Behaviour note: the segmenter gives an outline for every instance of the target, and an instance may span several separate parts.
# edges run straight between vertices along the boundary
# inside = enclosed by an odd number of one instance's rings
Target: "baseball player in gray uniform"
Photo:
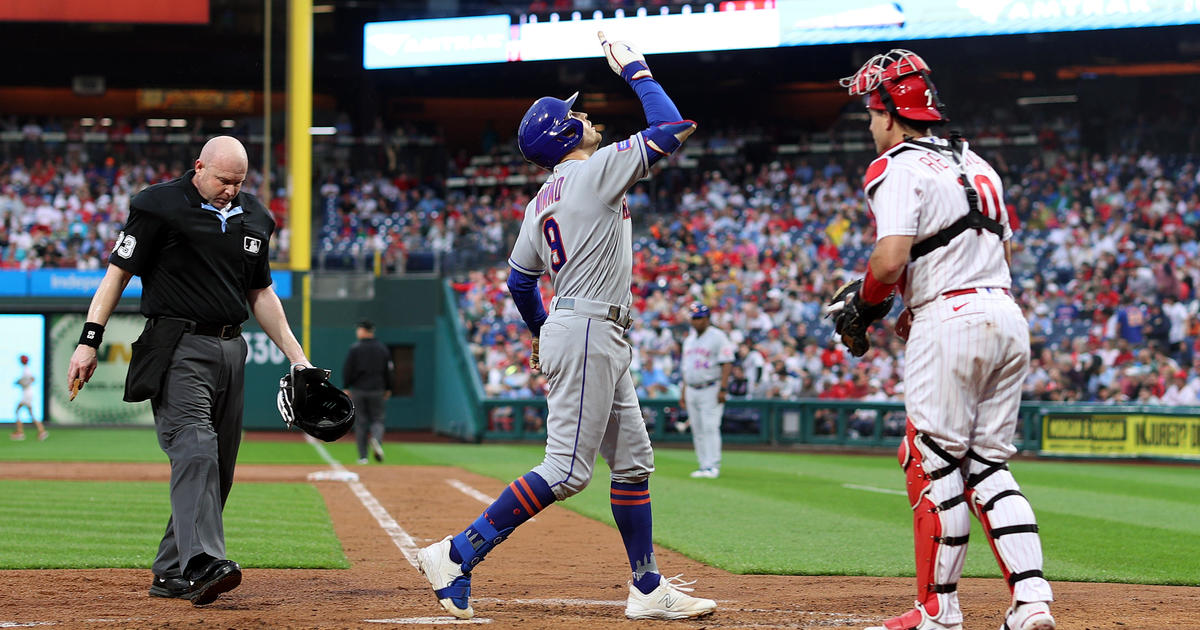
[[[694,330],[683,341],[681,370],[684,385],[680,399],[680,407],[688,411],[699,468],[691,473],[692,478],[719,478],[721,458],[721,422],[724,412],[728,381],[734,359],[734,346],[724,331],[710,325],[710,309],[702,303],[694,303],[691,307],[691,322]]]
[[[444,609],[463,620],[474,616],[469,600],[471,572],[490,550],[536,513],[583,490],[592,479],[597,453],[603,456],[611,469],[611,508],[627,552],[632,574],[625,614],[633,619],[676,619],[702,616],[715,610],[715,601],[690,596],[685,582],[660,575],[654,556],[648,478],[654,470],[652,449],[629,370],[633,352],[624,335],[630,324],[632,254],[630,214],[624,195],[658,160],[676,150],[695,129],[695,123],[684,119],[652,76],[643,56],[623,42],[608,42],[600,32],[601,45],[611,68],[631,85],[642,102],[649,125],[645,130],[601,149],[601,136],[584,113],[570,110],[577,95],[563,101],[549,96],[536,101],[519,124],[518,145],[526,159],[552,172],[529,206],[510,259],[509,291],[534,337],[531,366],[548,376],[547,446],[544,462],[510,484],[493,504],[463,531],[419,551],[419,565]],[[548,315],[543,309],[536,279],[548,271],[556,293]]]

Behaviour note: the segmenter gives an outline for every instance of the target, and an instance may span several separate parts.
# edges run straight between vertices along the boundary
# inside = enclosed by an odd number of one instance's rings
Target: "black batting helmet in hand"
[[[309,435],[327,442],[332,442],[346,434],[354,424],[354,406],[350,397],[329,382],[330,371],[318,368],[306,368],[298,365],[280,380],[280,390],[277,396],[277,406],[288,428],[297,426]]]

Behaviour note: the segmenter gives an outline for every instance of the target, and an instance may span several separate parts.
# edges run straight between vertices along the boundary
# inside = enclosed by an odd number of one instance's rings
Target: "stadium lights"
[[[80,125],[83,127],[90,127],[95,125],[95,119],[90,117],[85,117],[80,120]]]
[[[310,11],[314,14],[325,14],[334,12],[335,8],[332,4],[323,4],[319,5],[313,5]]]
[[[113,120],[109,117],[104,117],[100,119],[100,125],[103,127],[108,127],[113,124]]]
[[[186,127],[187,123],[186,119],[179,118],[175,118],[170,120],[170,127],[175,128],[179,128]]]
[[[164,118],[153,118],[147,120],[147,127],[156,128],[160,128],[168,126],[168,121]]]
[[[231,119],[224,119],[220,121],[220,126],[227,129],[235,127],[235,121]]]
[[[314,126],[310,128],[310,135],[319,136],[328,136],[335,135],[337,131],[336,127],[330,126]]]
[[[1079,99],[1077,95],[1069,94],[1070,95],[1048,96],[1026,97],[1019,97],[1016,102],[1018,106],[1024,106],[1050,104],[1076,103]]]

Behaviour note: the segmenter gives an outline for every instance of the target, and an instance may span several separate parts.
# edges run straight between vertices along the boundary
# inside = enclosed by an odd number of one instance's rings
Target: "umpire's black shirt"
[[[127,222],[118,237],[109,262],[140,277],[144,286],[139,308],[146,317],[178,317],[204,324],[237,325],[249,318],[246,295],[249,290],[265,288],[271,285],[268,245],[275,226],[271,215],[255,196],[241,191],[221,212],[206,202],[192,183],[195,170],[189,170],[179,178],[149,187],[133,197]]]
[[[373,391],[391,390],[391,378],[392,362],[389,349],[373,337],[357,341],[351,348],[344,363],[343,375],[345,388]]]

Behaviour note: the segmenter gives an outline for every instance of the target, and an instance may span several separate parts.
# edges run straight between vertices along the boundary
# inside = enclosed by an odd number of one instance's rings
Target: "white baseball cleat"
[[[696,581],[686,582],[681,579],[681,574],[670,578],[662,577],[658,586],[648,594],[643,594],[630,582],[625,616],[631,619],[646,619],[669,620],[699,617],[710,614],[716,609],[716,601],[691,596],[685,593],[695,590],[688,587]]]
[[[469,602],[470,588],[470,573],[464,574],[459,564],[454,562],[449,555],[453,536],[448,536],[441,541],[418,551],[418,569],[430,583],[442,607],[452,615],[460,619],[469,619],[473,617],[473,610]]]
[[[1026,603],[1018,602],[1007,611],[1006,619],[1000,630],[1055,630],[1056,623],[1049,610],[1049,602],[1030,602]]]
[[[690,478],[697,478],[714,479],[719,478],[719,470],[715,468],[703,468],[690,473]]]

